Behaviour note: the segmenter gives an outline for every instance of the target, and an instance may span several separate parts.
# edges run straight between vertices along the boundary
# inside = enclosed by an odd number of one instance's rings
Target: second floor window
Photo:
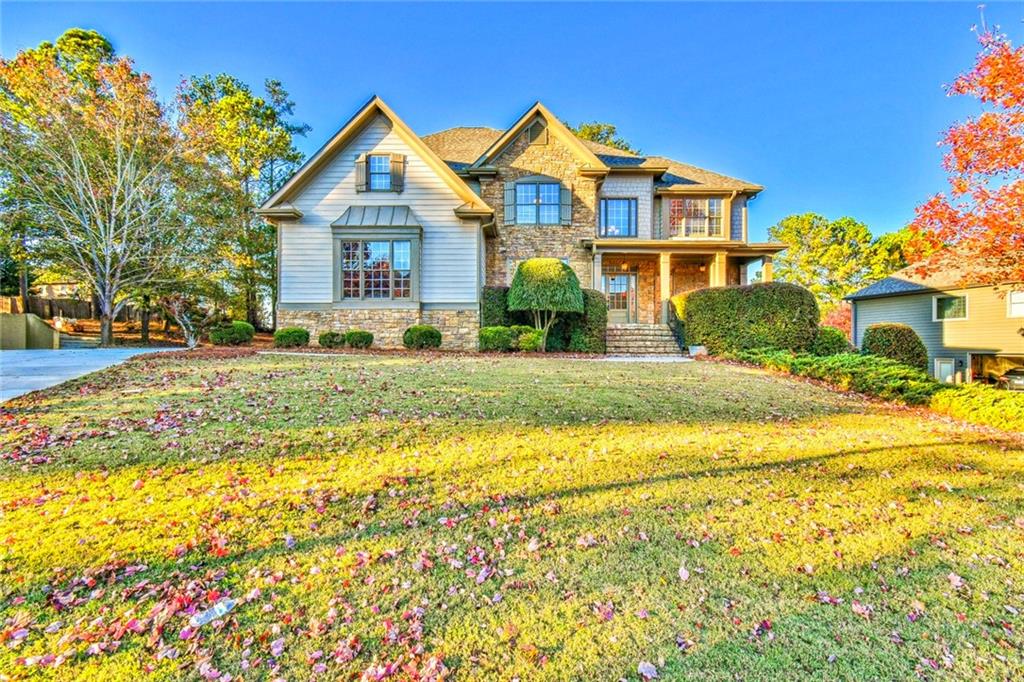
[[[560,185],[556,183],[529,182],[516,184],[516,223],[528,225],[559,225],[560,201]]]
[[[604,237],[637,237],[637,199],[631,198],[629,199],[600,199],[600,213],[599,236]]]
[[[387,191],[391,190],[391,159],[390,155],[381,155],[376,154],[368,156],[368,178],[370,191]]]
[[[1008,317],[1024,317],[1024,291],[1008,292]]]
[[[965,296],[937,296],[933,298],[933,321],[948,320],[960,320],[967,319],[967,300]]]
[[[671,237],[689,237],[693,238],[710,237],[721,237],[723,233],[723,200],[719,198],[684,198],[670,200],[669,213],[669,232]]]

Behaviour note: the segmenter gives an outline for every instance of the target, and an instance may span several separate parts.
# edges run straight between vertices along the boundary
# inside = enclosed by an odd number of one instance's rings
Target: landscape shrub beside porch
[[[592,289],[582,289],[584,301],[583,313],[562,313],[549,331],[546,350],[604,354],[607,346],[606,337],[608,315],[606,298],[602,292]],[[513,330],[514,341],[520,334],[515,329],[533,329],[529,313],[525,311],[509,311],[507,305],[508,287],[488,286],[483,288],[481,304],[481,329],[489,327],[508,327]]]

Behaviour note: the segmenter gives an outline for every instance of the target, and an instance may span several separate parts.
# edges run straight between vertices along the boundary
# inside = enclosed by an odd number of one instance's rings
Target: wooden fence
[[[23,309],[21,297],[0,297],[0,313],[32,313],[43,319],[52,319],[56,317],[61,317],[79,319],[93,319],[97,316],[91,301],[71,298],[46,298],[30,296],[28,310]],[[140,313],[134,306],[126,305],[121,310],[115,319],[119,321],[140,320]]]

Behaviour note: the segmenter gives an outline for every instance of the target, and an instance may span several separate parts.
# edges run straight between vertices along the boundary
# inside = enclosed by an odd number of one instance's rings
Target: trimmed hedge
[[[485,286],[482,291],[481,314],[481,327],[502,326],[509,326],[513,321],[507,308],[507,299],[509,287],[493,286]]]
[[[279,348],[296,347],[304,346],[308,345],[310,338],[310,334],[308,330],[298,327],[286,327],[277,330],[274,334],[274,346]]]
[[[345,346],[345,333],[337,331],[325,331],[320,334],[318,338],[318,342],[321,347],[330,348],[340,348]]]
[[[685,305],[673,304],[683,308],[686,339],[689,344],[705,346],[712,355],[761,348],[772,348],[799,351],[808,349],[816,337],[820,313],[814,295],[802,287],[782,281],[749,285],[708,288],[687,293]]]
[[[1024,393],[997,389],[983,384],[965,384],[936,393],[931,402],[932,409],[952,417],[1011,431],[1024,432]]]
[[[933,395],[946,388],[925,373],[889,358],[853,353],[846,353],[824,357],[786,351],[760,349],[740,352],[726,356],[741,361],[759,365],[768,369],[825,381],[841,389],[875,396],[883,399],[917,405],[928,404]]]
[[[214,345],[241,345],[249,343],[254,337],[255,333],[255,329],[252,325],[244,321],[237,320],[217,326],[210,330],[209,335],[210,342]]]
[[[828,326],[822,326],[818,328],[817,334],[809,350],[813,355],[822,356],[828,356],[851,352],[853,349],[845,334],[842,330]]]
[[[584,310],[581,316],[573,316],[568,319],[568,350],[575,352],[606,353],[607,307],[607,301],[604,295],[599,291],[591,289],[584,289]]]
[[[479,343],[479,350],[485,352],[507,352],[513,350],[513,333],[508,326],[483,326],[479,331],[478,335]]]
[[[521,325],[518,324],[509,326],[509,328],[512,338],[512,350],[518,350],[519,346],[518,347],[519,338],[525,334],[535,331],[535,328],[529,325]]]
[[[372,345],[374,338],[373,333],[363,330],[350,330],[345,333],[345,343],[352,348],[363,349],[368,348]]]
[[[403,334],[403,344],[406,348],[412,349],[440,348],[442,341],[442,334],[438,329],[430,325],[424,325],[414,325],[405,330]]]
[[[921,339],[913,329],[905,324],[887,323],[871,324],[864,332],[861,347],[865,353],[893,359],[911,367],[927,372],[928,366],[928,356],[927,351]]]
[[[535,329],[519,337],[518,344],[519,349],[524,352],[535,352],[540,351],[544,340],[542,331]]]

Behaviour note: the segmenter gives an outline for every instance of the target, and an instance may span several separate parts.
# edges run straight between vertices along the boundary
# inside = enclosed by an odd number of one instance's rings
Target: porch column
[[[671,296],[671,253],[659,253],[659,275],[660,289],[661,315],[662,323],[668,324],[668,307]]]
[[[726,251],[719,251],[714,254],[712,261],[711,286],[715,287],[722,286],[726,286],[727,282]]]
[[[773,261],[771,256],[766,256],[762,258],[762,282],[771,282],[773,277]]]
[[[603,291],[602,262],[602,253],[596,252],[593,257],[592,288],[599,291]]]

